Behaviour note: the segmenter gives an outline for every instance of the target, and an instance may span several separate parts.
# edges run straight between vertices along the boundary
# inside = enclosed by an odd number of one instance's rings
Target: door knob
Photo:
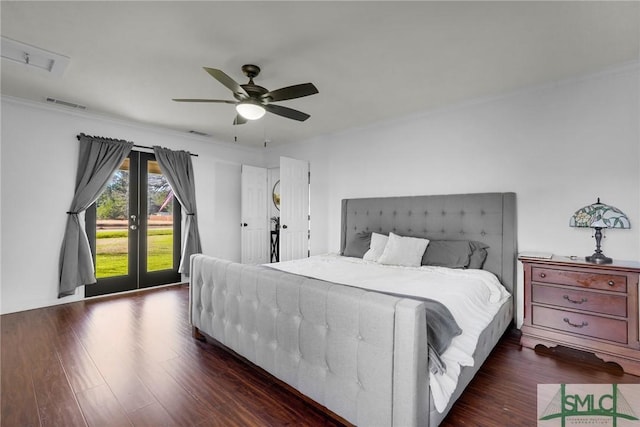
[[[284,229],[287,229],[288,228],[287,225],[282,225],[283,230]]]
[[[246,227],[249,225],[246,223],[241,223],[241,227]]]
[[[130,217],[130,224],[129,228],[134,231],[138,228],[136,223],[137,221],[137,215],[133,214],[131,214]]]

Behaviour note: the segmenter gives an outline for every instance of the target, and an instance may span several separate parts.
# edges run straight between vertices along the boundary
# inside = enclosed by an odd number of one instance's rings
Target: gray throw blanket
[[[446,372],[446,365],[442,359],[441,356],[449,346],[454,338],[462,333],[462,329],[459,326],[448,308],[438,301],[432,299],[409,295],[385,292],[381,292],[389,295],[398,297],[407,298],[423,301],[425,305],[429,359],[429,368],[432,373],[437,374],[441,374]]]
[[[448,308],[439,302],[433,300],[425,299],[426,306],[427,330],[429,357],[429,367],[432,373],[437,374],[441,374],[446,372],[446,365],[440,357],[449,346],[453,338],[461,334],[462,330],[457,323]]]

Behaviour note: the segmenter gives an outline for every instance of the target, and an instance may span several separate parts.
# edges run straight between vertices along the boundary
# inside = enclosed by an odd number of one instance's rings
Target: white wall
[[[478,100],[440,111],[428,112],[403,119],[326,136],[297,145],[272,147],[266,163],[271,164],[282,155],[311,161],[312,201],[312,254],[340,250],[340,199],[354,197],[513,191],[517,193],[518,225],[519,251],[548,251],[556,254],[586,256],[593,252],[595,245],[589,229],[573,229],[568,226],[570,216],[579,208],[596,201],[596,197],[624,211],[631,218],[632,230],[609,230],[602,246],[606,255],[621,259],[640,260],[640,125],[639,92],[640,66],[633,64],[626,67],[490,99]]]
[[[67,211],[73,195],[78,153],[77,134],[81,133],[130,140],[137,144],[147,146],[158,145],[173,149],[187,150],[199,154],[193,160],[196,183],[200,230],[204,253],[236,261],[240,261],[240,165],[244,163],[262,166],[263,150],[235,146],[172,131],[124,122],[84,113],[3,97],[2,101],[1,192],[1,223],[2,247],[0,298],[0,311],[6,313],[83,299],[84,291],[81,287],[73,296],[57,299],[58,260]]]

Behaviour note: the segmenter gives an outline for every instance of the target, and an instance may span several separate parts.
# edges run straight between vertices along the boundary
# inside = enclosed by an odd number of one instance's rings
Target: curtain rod
[[[98,139],[102,139],[110,141],[118,141],[118,140],[111,138],[110,138],[91,136],[82,133],[76,136],[79,141],[82,135],[86,136],[90,138]],[[146,149],[153,150],[153,147],[141,145],[134,144],[133,147]],[[190,153],[189,151],[190,156],[198,157],[198,154]]]

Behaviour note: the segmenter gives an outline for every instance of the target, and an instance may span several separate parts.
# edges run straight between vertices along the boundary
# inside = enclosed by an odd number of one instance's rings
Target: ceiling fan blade
[[[272,104],[267,104],[263,105],[266,110],[274,114],[282,116],[291,119],[300,121],[304,121],[311,116],[300,111],[278,105]]]
[[[239,114],[237,114],[233,122],[233,125],[238,125],[245,124],[247,121],[247,119],[246,119]]]
[[[222,71],[221,70],[205,67],[203,67],[209,74],[233,92],[236,97],[243,98],[249,97],[248,93],[234,80]]]
[[[286,87],[271,91],[261,96],[261,98],[270,101],[268,102],[273,102],[303,97],[319,93],[317,88],[311,83],[303,83],[305,84],[300,84]]]
[[[217,103],[236,104],[237,102],[238,101],[225,100],[205,99],[172,99],[173,101],[180,102],[191,102],[212,103]]]

